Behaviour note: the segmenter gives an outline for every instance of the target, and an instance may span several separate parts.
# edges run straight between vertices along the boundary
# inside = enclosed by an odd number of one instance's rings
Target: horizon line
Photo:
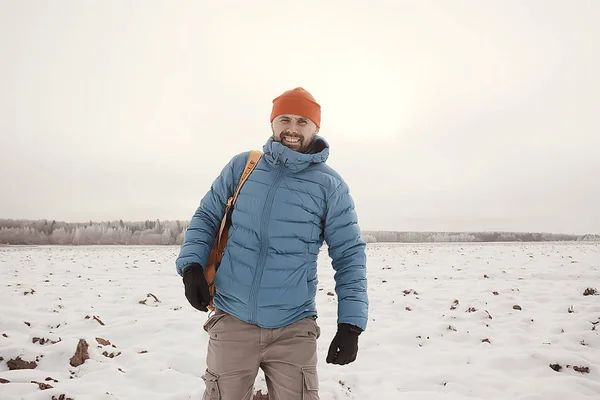
[[[374,232],[423,233],[504,233],[527,234],[539,234],[562,235],[577,236],[596,235],[600,235],[600,232],[596,233],[592,232],[582,233],[567,233],[554,231],[532,230],[507,230],[503,229],[489,230],[409,230],[361,228],[362,233]],[[82,225],[92,223],[100,224],[105,223],[111,223],[123,221],[123,223],[144,223],[148,221],[173,222],[180,222],[189,223],[191,219],[146,219],[128,220],[122,219],[98,220],[74,221],[60,220],[48,218],[40,218],[36,219],[26,218],[0,218],[0,222],[5,221],[41,222],[42,221],[69,224]]]

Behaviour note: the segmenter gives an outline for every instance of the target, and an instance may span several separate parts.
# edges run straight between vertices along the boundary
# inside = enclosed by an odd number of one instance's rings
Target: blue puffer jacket
[[[317,259],[322,243],[326,242],[335,272],[336,292],[338,299],[338,323],[348,323],[366,330],[368,310],[365,243],[362,239],[354,206],[348,187],[339,174],[325,164],[329,153],[329,146],[323,138],[316,136],[311,154],[298,153],[269,138],[263,149],[264,155],[240,191],[232,215],[232,224],[223,258],[215,277],[216,293],[214,300],[215,307],[251,324],[272,328],[284,326],[304,317],[317,314],[315,299],[317,288]],[[227,164],[202,200],[191,220],[175,266],[180,276],[190,263],[206,264],[228,199],[233,194],[245,165],[249,152],[237,155]]]

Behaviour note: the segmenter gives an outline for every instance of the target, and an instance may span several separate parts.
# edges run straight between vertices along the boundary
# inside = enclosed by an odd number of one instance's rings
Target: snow
[[[368,265],[370,317],[367,331],[360,336],[358,361],[343,367],[325,364],[325,356],[336,327],[336,298],[327,294],[334,291],[333,272],[325,248],[320,256],[320,290],[317,297],[321,330],[319,346],[320,399],[409,399],[413,400],[506,399],[535,400],[600,398],[600,295],[582,295],[587,288],[600,289],[600,242],[471,244],[465,243],[429,244],[368,244]],[[0,247],[0,377],[11,382],[0,384],[0,399],[46,400],[63,395],[77,400],[98,399],[200,399],[204,386],[200,377],[205,368],[206,333],[201,328],[208,315],[194,310],[186,301],[180,279],[173,268],[178,246],[135,246],[47,247]],[[69,363],[81,338],[89,344],[89,359],[75,368]],[[9,370],[6,362],[19,356],[26,361],[38,361],[35,369]],[[260,372],[255,387],[267,391],[263,376]],[[50,384],[53,388],[42,390],[32,381]],[[589,367],[589,373],[575,371],[573,367]],[[107,339],[111,344],[100,344],[95,338]],[[560,364],[560,371],[552,370],[550,364]],[[50,339],[42,344],[33,338]]]

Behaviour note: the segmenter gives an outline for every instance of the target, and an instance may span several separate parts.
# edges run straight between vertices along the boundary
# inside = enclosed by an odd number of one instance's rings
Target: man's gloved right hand
[[[197,263],[191,263],[185,270],[183,274],[183,282],[185,286],[185,295],[190,304],[199,311],[208,312],[208,308],[207,307],[210,303],[211,298],[207,281],[205,280],[203,269],[201,265]]]

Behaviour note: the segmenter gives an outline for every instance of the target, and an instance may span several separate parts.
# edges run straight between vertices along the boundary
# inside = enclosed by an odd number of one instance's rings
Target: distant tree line
[[[391,242],[414,243],[441,242],[533,242],[556,241],[589,241],[600,240],[600,235],[596,234],[577,235],[548,233],[516,232],[410,232],[388,231],[363,231],[363,238],[369,242]]]
[[[182,243],[185,230],[190,222],[152,220],[132,222],[118,221],[96,222],[90,221],[86,223],[71,223],[52,220],[0,220],[0,244],[21,245],[173,245]]]
[[[189,221],[170,221],[150,220],[133,222],[120,220],[116,221],[73,223],[51,220],[22,220],[0,219],[0,244],[15,245],[178,245],[182,244]],[[367,243],[382,242],[421,243],[434,242],[509,242],[570,241],[600,241],[600,234],[576,235],[545,233],[493,232],[410,232],[388,231],[363,231],[362,236]]]

